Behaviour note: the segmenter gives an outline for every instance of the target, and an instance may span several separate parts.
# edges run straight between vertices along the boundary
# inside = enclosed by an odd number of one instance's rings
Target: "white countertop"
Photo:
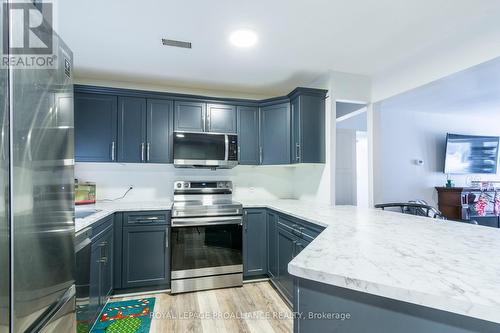
[[[396,213],[346,206],[334,207],[295,200],[276,200],[272,201],[242,201],[245,208],[260,207],[269,208],[327,228],[317,238],[289,263],[288,271],[295,276],[340,287],[425,306],[493,322],[500,323],[500,229],[454,222],[446,222]],[[115,203],[95,205],[103,211],[76,222],[78,230],[114,212],[130,210],[171,210],[171,202],[151,203]]]
[[[327,227],[317,238],[289,263],[288,269],[291,274],[302,278],[451,312],[500,324],[500,229],[447,221],[443,221],[371,209],[362,209],[348,206],[332,208],[328,206],[314,205],[292,201],[269,202],[266,206],[314,223]]]
[[[164,201],[152,202],[109,202],[97,203],[94,205],[87,205],[75,206],[75,210],[88,210],[95,209],[100,211],[88,216],[84,218],[79,218],[75,219],[75,233],[108,216],[117,212],[136,211],[168,210],[170,210],[172,206],[172,202],[168,200]]]

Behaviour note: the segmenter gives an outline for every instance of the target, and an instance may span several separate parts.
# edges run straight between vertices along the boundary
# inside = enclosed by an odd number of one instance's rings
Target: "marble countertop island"
[[[289,263],[288,270],[294,276],[340,287],[459,314],[500,324],[500,229],[413,216],[379,210],[342,206],[335,207],[296,200],[252,201],[242,200],[244,208],[268,208],[327,228],[317,238]],[[172,202],[98,204],[94,208],[103,210],[84,219],[77,219],[76,224],[79,230],[114,212],[140,210],[170,210]]]
[[[354,207],[321,207],[283,202],[268,204],[273,208],[327,227],[317,238],[289,263],[288,270],[294,276],[336,286],[484,320],[500,323],[500,229],[455,222],[437,220],[372,209],[361,209]]]

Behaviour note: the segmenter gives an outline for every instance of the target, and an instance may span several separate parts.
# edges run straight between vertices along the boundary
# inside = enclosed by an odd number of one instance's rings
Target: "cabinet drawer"
[[[293,217],[286,216],[279,214],[279,221],[280,225],[296,236],[310,242],[313,240],[322,232],[323,228],[315,226],[307,222],[293,218]]]
[[[104,231],[113,226],[113,221],[114,217],[115,216],[111,215],[97,222],[92,225],[92,239],[95,239],[101,237]]]
[[[124,226],[129,226],[150,225],[163,225],[170,224],[170,211],[152,211],[150,212],[134,212],[124,213]]]

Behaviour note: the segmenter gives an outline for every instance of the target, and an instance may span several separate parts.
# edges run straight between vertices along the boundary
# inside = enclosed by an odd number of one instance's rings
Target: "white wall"
[[[160,164],[129,164],[107,163],[76,163],[75,176],[81,182],[88,181],[97,182],[97,200],[114,199],[122,196],[129,186],[133,184],[134,188],[122,201],[153,201],[171,199],[173,194],[173,183],[177,180],[232,180],[235,188],[234,199],[239,200],[250,200],[255,199],[264,200],[282,198],[292,198],[294,193],[292,178],[293,178],[293,167],[257,166],[241,166],[228,170],[219,170],[179,169],[175,168],[170,164],[166,165]]]
[[[446,132],[461,134],[500,136],[500,114],[485,115],[458,113],[439,114],[405,110],[405,107],[384,109],[383,105],[377,104],[374,111],[376,115],[374,124],[376,135],[374,161],[375,185],[374,194],[376,203],[395,201],[405,201],[417,199],[424,199],[433,205],[437,205],[437,195],[434,186],[444,186],[447,176],[443,173],[444,165]],[[453,174],[452,178],[457,186],[465,186],[473,179],[500,179],[500,175],[473,175],[467,176]],[[424,160],[424,165],[419,166],[414,162],[418,159]]]
[[[338,118],[336,125],[337,129],[341,128],[346,129],[352,129],[360,131],[364,131],[366,132],[368,127],[367,120],[367,112],[363,112],[358,114],[351,116],[353,117],[345,118],[341,120],[340,122]]]

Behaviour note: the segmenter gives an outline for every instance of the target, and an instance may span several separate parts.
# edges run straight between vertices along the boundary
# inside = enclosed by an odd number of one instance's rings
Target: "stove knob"
[[[184,188],[188,188],[189,187],[189,183],[185,182],[184,184]]]
[[[182,184],[181,183],[177,183],[176,186],[177,188],[181,188],[182,186]]]

